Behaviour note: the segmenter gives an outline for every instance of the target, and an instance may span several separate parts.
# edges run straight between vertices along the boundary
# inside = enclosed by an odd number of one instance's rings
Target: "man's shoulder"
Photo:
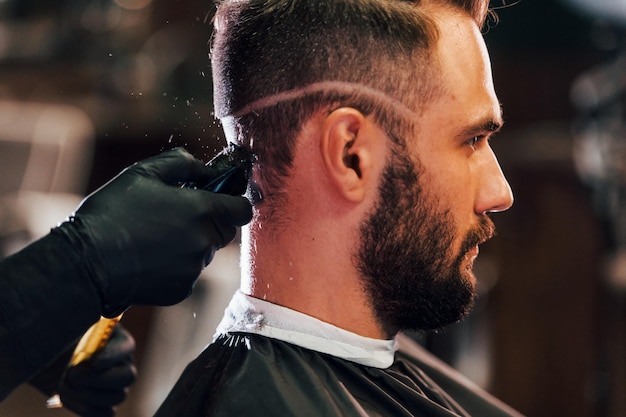
[[[400,415],[408,409],[415,415],[449,416],[447,409],[470,411],[465,414],[495,417],[520,416],[478,388],[424,349],[400,336],[396,363],[389,369],[373,368],[256,334],[232,333],[220,337],[188,366],[159,412],[158,417],[274,416],[283,415],[305,417],[322,415],[332,417]],[[425,394],[426,391],[437,391],[448,399],[443,401]]]
[[[524,417],[519,413],[474,383],[420,345],[407,336],[400,334],[397,339],[399,349],[396,356],[413,364],[423,372],[472,415],[512,417]]]
[[[247,416],[294,415],[303,416],[338,415],[331,410],[345,410],[344,397],[336,394],[338,381],[334,373],[336,365],[329,364],[326,360],[334,361],[325,355],[281,341],[254,334],[234,333],[220,337],[206,348],[199,357],[189,364],[156,416]]]

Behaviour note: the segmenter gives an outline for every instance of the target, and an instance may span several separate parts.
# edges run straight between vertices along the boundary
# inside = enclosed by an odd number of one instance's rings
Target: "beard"
[[[476,281],[471,268],[471,262],[466,255],[473,247],[491,238],[495,230],[492,221],[485,215],[481,216],[478,225],[468,231],[462,242],[460,252],[454,255],[453,246],[457,233],[456,226],[449,211],[440,209],[438,201],[427,194],[420,183],[417,165],[405,154],[394,153],[384,171],[380,187],[380,200],[360,229],[362,241],[357,257],[357,267],[362,276],[364,286],[375,314],[386,331],[393,335],[400,330],[436,330],[463,319],[470,311],[474,303]]]

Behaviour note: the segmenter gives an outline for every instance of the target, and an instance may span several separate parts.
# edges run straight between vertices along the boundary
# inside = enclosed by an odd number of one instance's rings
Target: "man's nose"
[[[509,209],[513,203],[513,196],[511,188],[502,171],[498,161],[492,149],[490,147],[485,154],[480,166],[480,182],[476,201],[475,212],[478,214],[483,214],[491,212],[500,212]]]

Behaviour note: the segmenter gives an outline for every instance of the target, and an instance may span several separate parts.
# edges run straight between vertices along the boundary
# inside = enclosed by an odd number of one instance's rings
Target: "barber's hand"
[[[227,245],[236,236],[236,227],[248,223],[253,213],[247,198],[215,193],[198,189],[180,187],[181,183],[208,183],[211,175],[209,168],[180,147],[140,162],[126,169],[104,186],[83,201],[72,218],[57,228],[56,232],[64,234],[76,245],[81,245],[89,276],[93,279],[102,299],[103,316],[114,317],[130,305],[170,305],[181,301],[188,296],[206,261],[211,259],[216,250]]]
[[[87,361],[68,368],[58,388],[58,392],[64,407],[68,409],[82,417],[112,417],[115,413],[115,407],[124,401],[128,387],[135,381],[136,371],[131,358],[135,348],[135,342],[131,335],[118,323],[104,348],[95,354]]]

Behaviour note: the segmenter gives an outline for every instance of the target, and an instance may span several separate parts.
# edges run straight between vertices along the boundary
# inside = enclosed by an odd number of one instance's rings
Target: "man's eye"
[[[484,139],[484,136],[475,136],[465,143],[474,150],[476,150],[476,147],[479,143],[481,141]]]

